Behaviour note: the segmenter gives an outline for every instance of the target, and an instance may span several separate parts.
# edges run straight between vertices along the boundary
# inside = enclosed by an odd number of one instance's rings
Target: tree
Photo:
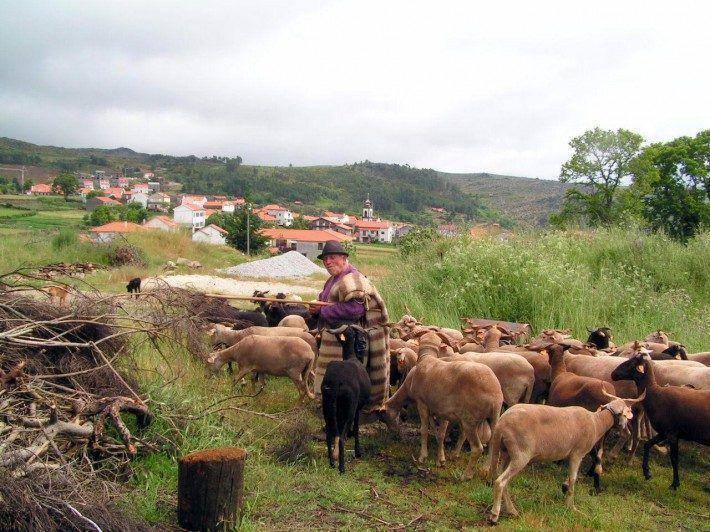
[[[64,195],[66,201],[68,200],[68,196],[74,194],[78,189],[79,184],[77,179],[74,175],[66,173],[60,173],[53,181],[52,187],[55,191]]]
[[[291,227],[293,229],[302,229],[306,230],[310,229],[310,221],[303,216],[304,215],[294,216],[294,218]]]
[[[236,210],[232,213],[219,212],[212,215],[207,219],[206,223],[213,223],[224,229],[228,232],[226,239],[229,245],[246,253],[247,216],[249,220],[250,252],[258,251],[266,247],[268,239],[259,232],[264,226],[262,220],[246,208]]]
[[[642,199],[643,216],[652,229],[663,231],[672,238],[685,243],[703,228],[710,226],[710,130],[705,130],[692,137],[681,137],[670,142],[654,144],[646,148],[636,162],[633,188]]]
[[[148,211],[138,203],[133,202],[121,207],[119,214],[119,219],[139,224],[146,220],[148,216]]]
[[[569,146],[573,149],[573,156],[561,166],[560,181],[583,185],[582,189],[574,188],[567,192],[562,212],[569,216],[578,215],[592,225],[610,225],[618,216],[615,207],[615,201],[618,188],[631,174],[632,163],[639,152],[643,138],[636,133],[623,129],[613,131],[596,128],[570,140]]]
[[[115,220],[117,218],[114,210],[109,207],[104,205],[100,205],[88,216],[87,223],[92,226],[98,226],[103,225]]]

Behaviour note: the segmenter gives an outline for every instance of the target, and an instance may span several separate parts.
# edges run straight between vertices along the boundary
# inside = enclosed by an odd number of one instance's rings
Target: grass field
[[[241,446],[248,451],[243,529],[390,529],[404,527],[432,530],[456,530],[483,527],[492,496],[490,486],[480,478],[461,481],[465,458],[436,469],[432,459],[421,467],[411,458],[418,453],[419,438],[412,414],[402,436],[391,434],[379,422],[363,428],[364,459],[354,460],[350,441],[346,476],[328,467],[317,408],[313,403],[298,407],[296,390],[286,379],[270,378],[265,389],[255,397],[244,397],[249,391],[234,384],[226,372],[208,379],[203,363],[182,350],[166,351],[161,356],[141,338],[135,338],[132,353],[142,390],[158,420],[147,430],[175,442],[161,451],[139,456],[132,464],[132,474],[118,503],[128,512],[154,524],[175,525],[177,498],[177,457],[194,450],[227,445]],[[549,326],[571,327],[576,337],[583,337],[585,326],[610,325],[621,342],[662,327],[693,350],[710,349],[710,238],[704,234],[686,247],[633,231],[521,235],[508,242],[452,240],[403,259],[396,248],[385,246],[358,246],[353,262],[379,286],[395,319],[408,310],[429,323],[457,326],[459,316],[490,317],[532,323],[534,330]],[[672,477],[668,458],[652,453],[652,480],[642,480],[639,457],[623,457],[605,468],[602,494],[592,494],[591,481],[581,475],[576,488],[577,513],[566,509],[560,486],[567,472],[563,464],[532,464],[512,482],[511,489],[522,517],[500,519],[503,530],[573,529],[642,530],[677,529],[710,530],[710,460],[706,448],[681,443],[681,487],[677,492],[667,489]],[[158,272],[166,260],[182,256],[203,262],[205,272],[245,260],[243,255],[227,248],[197,245],[184,235],[148,233],[128,239],[146,255],[146,267],[128,266],[92,274],[86,280],[106,291],[120,291],[130,277]],[[0,271],[6,271],[22,263],[39,264],[64,260],[105,260],[105,247],[75,242],[56,250],[43,230],[0,237]],[[160,413],[170,413],[173,425]]]

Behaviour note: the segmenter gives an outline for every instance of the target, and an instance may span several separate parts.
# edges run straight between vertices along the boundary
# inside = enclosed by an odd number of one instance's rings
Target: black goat
[[[653,429],[658,433],[644,444],[642,468],[646,480],[651,478],[648,462],[651,447],[664,441],[668,441],[670,445],[670,458],[673,469],[673,481],[670,487],[675,490],[679,487],[678,458],[678,439],[710,445],[710,390],[699,390],[678,386],[659,386],[656,381],[652,362],[648,355],[639,354],[620,364],[611,374],[612,380],[633,380],[640,392],[646,392],[642,404]]]
[[[596,348],[600,350],[607,349],[610,347],[610,342],[613,338],[611,329],[607,327],[600,327],[595,330],[587,329],[589,336],[587,342],[589,344],[594,344]]]
[[[267,302],[262,301],[258,302],[259,308],[266,318],[268,327],[274,327],[278,325],[285,316],[292,315],[299,315],[303,317],[309,325],[309,328],[316,328],[309,321],[311,316],[307,309],[302,305],[285,302],[281,303]],[[255,290],[252,297],[267,297],[268,291],[261,291]],[[285,299],[286,295],[280,292],[275,298],[281,299]]]
[[[131,293],[136,294],[141,292],[141,279],[138,277],[131,279],[126,286],[127,293]]]
[[[351,428],[355,443],[355,456],[359,458],[362,454],[359,438],[359,419],[362,408],[369,404],[371,383],[363,362],[369,355],[369,339],[366,331],[357,325],[343,325],[336,329],[327,330],[338,338],[343,347],[343,360],[330,362],[327,367],[321,386],[323,415],[325,420],[329,465],[334,468],[334,460],[338,459],[338,468],[341,474],[345,472],[345,442],[348,432]],[[335,455],[333,450],[334,444],[336,446]]]

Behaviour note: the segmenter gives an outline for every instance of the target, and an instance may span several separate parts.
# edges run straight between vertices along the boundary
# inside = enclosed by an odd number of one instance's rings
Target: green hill
[[[430,169],[419,169],[406,165],[365,162],[339,166],[282,167],[245,165],[241,158],[180,156],[141,153],[125,147],[111,149],[41,146],[9,138],[0,138],[0,164],[30,165],[31,174],[48,178],[60,171],[87,172],[100,169],[129,174],[150,170],[182,184],[184,192],[248,196],[255,203],[288,202],[301,201],[305,213],[327,210],[359,212],[363,199],[369,195],[378,215],[419,223],[430,223],[434,221],[429,207],[442,207],[449,213],[444,219],[470,222],[485,221],[500,221],[505,225],[520,222],[544,225],[550,212],[556,210],[567,186],[557,182],[489,174],[449,174]]]

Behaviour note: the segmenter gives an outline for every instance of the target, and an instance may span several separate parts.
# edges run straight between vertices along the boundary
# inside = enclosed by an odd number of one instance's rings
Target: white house
[[[262,208],[261,212],[265,213],[270,216],[274,217],[276,219],[276,223],[281,226],[288,227],[293,224],[293,213],[287,209],[278,205],[269,204]]]
[[[377,220],[360,220],[355,223],[354,227],[355,235],[358,241],[368,243],[374,242],[387,243],[391,243],[395,234],[395,227],[389,222]]]
[[[188,203],[184,203],[173,210],[173,218],[175,222],[192,228],[193,231],[201,228],[205,226],[206,214],[204,208]]]
[[[324,247],[326,242],[330,240],[335,240],[341,242],[351,241],[352,238],[329,229],[319,230],[306,230],[271,228],[267,228],[260,231],[262,235],[266,236],[269,240],[269,245],[278,248],[279,252],[296,251],[314,261]]]
[[[140,204],[143,208],[147,208],[149,196],[147,193],[139,190],[134,190],[131,194],[131,196],[127,203],[136,203]]]
[[[183,195],[181,199],[181,204],[191,204],[195,205],[199,207],[204,207],[204,204],[207,203],[207,199],[205,196],[193,195]]]
[[[193,241],[217,245],[226,245],[226,237],[228,232],[214,224],[210,224],[198,230],[193,233],[192,238]]]
[[[180,225],[169,217],[160,215],[150,219],[144,222],[143,226],[150,229],[156,229],[165,231],[170,232],[175,232],[179,229]]]

